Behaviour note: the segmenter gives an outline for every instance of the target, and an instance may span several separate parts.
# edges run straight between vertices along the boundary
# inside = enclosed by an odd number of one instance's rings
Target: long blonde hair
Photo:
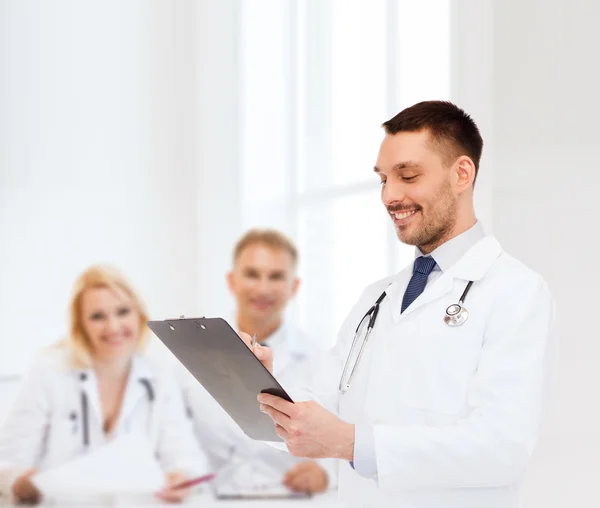
[[[148,331],[147,322],[149,318],[146,308],[140,297],[127,280],[116,268],[106,265],[96,265],[90,267],[79,276],[74,285],[69,311],[70,315],[70,328],[66,343],[71,350],[74,364],[76,368],[87,368],[91,366],[92,346],[84,330],[82,316],[82,296],[86,290],[94,288],[107,288],[119,294],[130,298],[137,310],[140,320],[140,335],[138,341],[138,350],[143,350],[148,340]]]

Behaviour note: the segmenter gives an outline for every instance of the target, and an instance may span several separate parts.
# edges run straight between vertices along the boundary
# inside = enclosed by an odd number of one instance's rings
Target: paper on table
[[[282,475],[276,468],[272,468],[260,461],[249,460],[249,461],[233,463],[226,466],[220,471],[213,487],[218,497],[244,498],[263,497],[296,497],[297,495],[288,490],[282,483]]]
[[[117,438],[104,446],[50,470],[42,472],[32,477],[32,481],[45,496],[55,496],[79,494],[136,494],[157,492],[164,486],[164,475],[153,453],[147,438],[141,434],[127,434]]]

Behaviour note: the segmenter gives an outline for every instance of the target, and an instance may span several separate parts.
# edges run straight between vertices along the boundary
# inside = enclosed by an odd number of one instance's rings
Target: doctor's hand
[[[324,468],[314,461],[304,461],[293,466],[285,475],[283,479],[283,484],[289,489],[294,492],[300,492],[308,494],[322,493],[326,490],[328,483],[328,475]]]
[[[13,484],[12,490],[15,497],[18,502],[31,504],[39,502],[41,497],[41,493],[35,486],[31,480],[31,477],[37,473],[37,469],[30,469],[17,477]]]
[[[166,483],[162,490],[157,493],[157,496],[164,501],[174,503],[182,502],[191,492],[191,488],[173,489],[172,487],[189,479],[188,475],[178,472],[166,473]]]
[[[343,421],[320,405],[313,401],[295,403],[291,403],[279,397],[270,394],[262,393],[257,397],[260,404],[260,410],[269,415],[276,425],[276,433],[284,440],[291,455],[299,457],[316,458],[337,458],[352,461],[354,452],[354,425]]]
[[[249,334],[240,331],[238,334],[261,362],[269,371],[269,372],[273,373],[273,354],[271,348],[262,346],[258,343],[252,347],[252,338]]]

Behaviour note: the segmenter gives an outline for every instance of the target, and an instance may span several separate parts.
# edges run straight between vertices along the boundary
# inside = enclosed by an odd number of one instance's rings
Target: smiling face
[[[138,345],[140,337],[140,315],[133,301],[125,293],[116,291],[107,287],[86,288],[81,297],[81,322],[83,330],[91,348],[91,355],[95,360],[103,362],[118,359],[123,359],[132,356]]]
[[[440,151],[434,146],[428,129],[414,132],[402,132],[392,135],[386,135],[381,145],[375,169],[381,180],[382,186],[382,201],[393,221],[399,239],[406,244],[418,246],[423,253],[429,253],[446,240],[451,238],[458,219],[459,199],[460,194],[456,187],[456,171],[444,164]]]
[[[233,269],[228,275],[228,285],[237,302],[238,314],[256,323],[264,323],[280,319],[289,301],[295,295],[299,285],[299,280],[295,274],[295,264],[290,253],[283,249],[256,243],[247,246],[241,251],[235,261]]]

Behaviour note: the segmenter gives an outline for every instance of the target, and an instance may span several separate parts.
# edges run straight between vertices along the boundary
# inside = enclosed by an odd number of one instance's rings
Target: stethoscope
[[[345,393],[349,388],[357,367],[360,362],[364,349],[376,321],[380,305],[387,295],[387,288],[379,297],[373,306],[368,310],[359,323],[356,329],[350,351],[346,360],[338,388],[341,393]],[[464,303],[474,281],[469,281],[457,303],[449,305],[445,310],[444,321],[448,326],[453,327],[460,326],[466,322],[469,316],[468,310],[464,307]],[[359,351],[347,381],[345,381],[358,338],[362,333],[365,329],[364,337]]]
[[[85,390],[81,390],[80,405],[81,403],[81,411],[82,439],[84,447],[88,447],[90,443],[89,430],[89,407],[88,398]],[[145,388],[149,402],[152,403],[155,398],[154,390],[151,383],[148,379],[143,378],[138,380]],[[74,411],[70,413],[69,418],[73,423],[74,432],[76,432],[77,412]],[[81,382],[85,382],[87,378],[87,374],[83,372],[78,375]]]
[[[459,326],[463,324],[467,321],[469,314],[468,310],[463,306],[464,302],[473,283],[473,281],[469,281],[465,289],[458,302],[459,303],[452,304],[447,307],[445,312],[444,321],[447,325],[452,327]]]

